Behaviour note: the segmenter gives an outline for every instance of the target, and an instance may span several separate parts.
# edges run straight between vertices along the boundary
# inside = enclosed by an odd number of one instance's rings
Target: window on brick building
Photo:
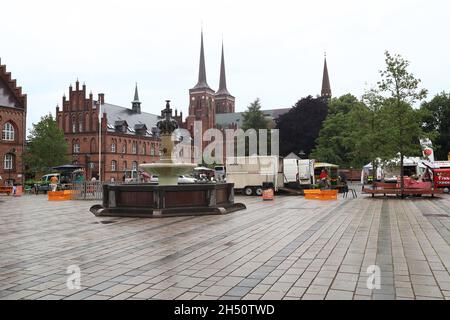
[[[122,153],[126,154],[127,152],[127,145],[125,141],[124,144],[122,146]]]
[[[155,156],[155,148],[154,144],[151,144],[150,150],[150,154],[151,156]]]
[[[137,142],[133,142],[132,145],[132,152],[133,154],[137,154],[138,153],[137,146]]]
[[[143,143],[141,151],[141,154],[144,155],[146,154],[146,147],[145,143]]]
[[[138,164],[136,161],[133,161],[132,164],[132,170],[137,170]]]
[[[125,171],[127,168],[127,161],[123,161],[123,170]]]
[[[79,124],[78,122],[79,126],[79,132],[82,132],[83,130],[83,117],[81,114],[79,117]]]
[[[80,153],[80,144],[77,142],[76,141],[73,145],[73,153]]]
[[[96,142],[95,138],[92,138],[90,144],[90,152],[92,153],[96,152]]]
[[[10,141],[14,141],[15,139],[15,130],[13,124],[10,122],[6,122],[3,127],[2,134],[2,140]]]
[[[111,171],[116,171],[117,163],[115,160],[112,160],[111,163]]]
[[[76,122],[75,117],[72,117],[72,132],[75,133],[76,131]]]
[[[12,170],[14,167],[14,155],[9,153],[6,153],[4,157],[4,170]]]
[[[111,145],[111,152],[115,153],[116,151],[116,144],[114,140]]]

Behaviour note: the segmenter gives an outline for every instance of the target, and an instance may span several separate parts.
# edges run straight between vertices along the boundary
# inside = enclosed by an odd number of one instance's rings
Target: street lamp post
[[[102,147],[101,140],[101,136],[102,124],[101,117],[102,119],[101,108],[101,100],[99,99],[98,103],[99,121],[99,135],[98,154],[99,160],[98,165],[98,169],[99,173],[98,175],[100,183],[102,181],[101,170],[101,145]]]

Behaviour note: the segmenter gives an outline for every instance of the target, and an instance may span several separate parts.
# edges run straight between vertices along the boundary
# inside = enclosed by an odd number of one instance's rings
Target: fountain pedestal
[[[247,208],[242,203],[234,203],[234,183],[206,183],[178,185],[178,177],[183,174],[191,172],[196,165],[191,163],[179,163],[172,160],[174,144],[172,140],[172,133],[178,126],[175,120],[171,118],[172,111],[167,100],[166,107],[162,112],[164,118],[158,122],[157,126],[161,135],[162,156],[160,162],[140,165],[142,169],[152,174],[158,174],[159,185],[151,184],[126,184],[122,185],[108,184],[103,186],[103,205],[95,205],[89,210],[97,216],[153,217],[162,217],[188,215],[223,214]]]

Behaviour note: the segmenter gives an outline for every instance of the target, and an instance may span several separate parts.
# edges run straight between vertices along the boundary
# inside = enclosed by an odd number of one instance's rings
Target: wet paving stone
[[[69,201],[49,202],[45,196],[26,195],[21,197],[0,196],[0,299],[231,299],[435,299],[448,298],[450,290],[450,195],[443,195],[438,198],[411,199],[377,198],[361,195],[356,199],[339,197],[337,201],[322,201],[306,200],[300,196],[275,196],[274,201],[263,201],[259,198],[236,196],[236,201],[245,203],[248,209],[221,216],[178,217],[158,219],[120,218],[108,219],[95,217],[88,209],[99,201]],[[73,290],[67,287],[68,269],[75,266],[81,271],[80,288]],[[366,287],[371,274],[367,272],[373,264],[381,271],[380,289]]]

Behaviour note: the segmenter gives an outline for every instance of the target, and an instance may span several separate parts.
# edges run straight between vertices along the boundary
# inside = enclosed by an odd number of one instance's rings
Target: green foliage
[[[322,97],[313,98],[312,96],[300,99],[290,111],[279,116],[276,120],[276,128],[279,129],[280,145],[280,155],[285,156],[291,152],[298,154],[303,151],[306,155],[308,157],[316,145],[316,141],[323,123],[327,116],[328,110],[327,103],[327,99]]]
[[[268,120],[264,117],[264,113],[261,110],[261,106],[259,97],[256,100],[249,105],[247,111],[243,113],[243,123],[242,128],[244,131],[250,129],[256,129],[254,130],[263,129],[268,129]]]
[[[449,152],[450,152],[450,94],[443,92],[437,95],[430,101],[422,104],[421,108],[423,123],[422,122],[423,129],[427,134],[432,136],[433,145],[435,153],[435,159],[440,160],[446,160]]]
[[[426,89],[419,89],[418,87],[420,80],[416,78],[406,70],[410,63],[399,55],[392,56],[387,50],[385,54],[386,70],[380,72],[382,80],[378,83],[378,97],[382,104],[381,111],[383,115],[383,125],[390,139],[386,141],[385,148],[391,156],[395,157],[399,152],[401,156],[416,154],[419,149],[418,139],[422,134],[420,123],[421,119],[420,114],[411,107],[416,101],[424,99],[427,93]]]
[[[269,129],[269,120],[266,119],[263,112],[261,110],[261,106],[260,99],[256,98],[254,102],[253,102],[247,107],[247,111],[243,113],[243,123],[241,128],[245,131],[253,128],[256,132],[256,136],[259,143],[259,129]],[[248,157],[250,152],[249,149],[250,139],[246,137],[245,142],[245,153]],[[271,149],[270,142],[271,138],[270,136],[270,132],[268,132],[267,137],[267,149],[268,147],[267,153],[270,154],[270,147]],[[256,149],[258,154],[260,154],[259,144]]]
[[[370,159],[366,153],[361,153],[358,146],[363,148],[364,144],[360,144],[361,132],[369,118],[369,113],[368,109],[364,104],[351,94],[347,94],[338,98],[334,98],[329,101],[328,110],[328,116],[324,122],[318,138],[316,141],[317,145],[310,157],[323,161],[337,164],[343,167],[361,167],[367,163]]]
[[[412,104],[426,96],[426,90],[418,88],[420,81],[406,70],[410,63],[398,55],[391,56],[387,51],[385,54],[386,70],[380,71],[381,79],[378,83],[377,87],[366,92],[361,102],[349,94],[338,98],[334,98],[330,101],[328,115],[320,132],[316,147],[312,156],[320,160],[331,162],[347,167],[360,167],[371,161],[377,165],[375,159],[388,160],[398,157],[419,155],[420,151],[419,138],[423,136],[422,121],[430,132],[443,125],[435,119],[442,116],[442,107],[428,105],[424,106],[427,111],[413,109]],[[440,99],[438,105],[445,103]],[[448,136],[444,135],[448,142]]]
[[[41,172],[48,171],[52,167],[64,164],[68,162],[67,153],[67,144],[64,138],[64,133],[58,128],[56,120],[50,115],[43,116],[37,124],[33,124],[33,128],[28,136],[29,142],[28,147],[24,155],[24,159],[31,172]]]
[[[416,101],[424,99],[427,93],[426,89],[419,89],[420,80],[415,78],[407,69],[410,63],[399,55],[392,55],[386,51],[385,56],[386,70],[380,71],[381,79],[378,83],[378,88],[373,91],[373,95],[376,100],[380,102],[381,107],[379,111],[381,114],[381,120],[380,127],[387,136],[384,142],[383,148],[386,155],[393,158],[400,154],[400,175],[401,187],[403,190],[403,159],[405,155],[410,156],[417,154],[420,150],[418,139],[423,135],[420,123],[421,119],[420,113],[414,110],[412,106]]]

